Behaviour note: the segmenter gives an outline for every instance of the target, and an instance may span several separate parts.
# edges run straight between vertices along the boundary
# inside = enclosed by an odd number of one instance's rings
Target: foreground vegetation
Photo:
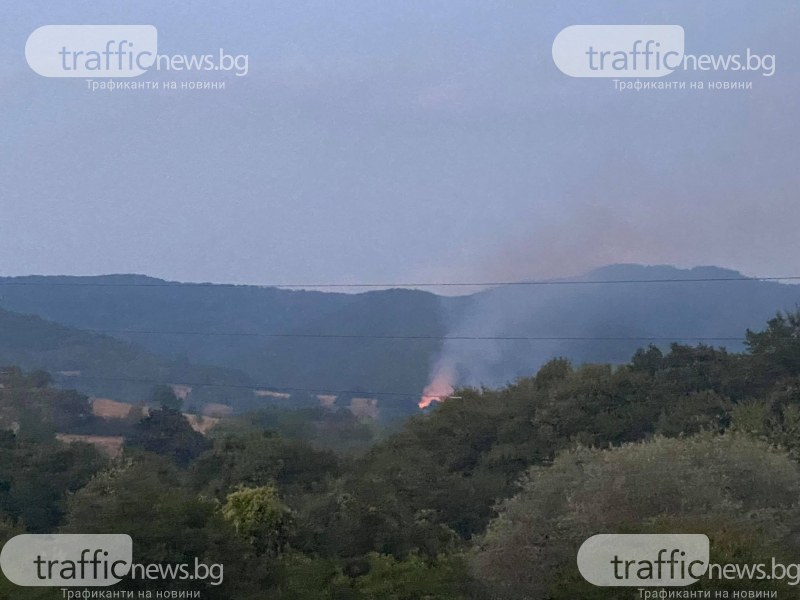
[[[54,433],[99,428],[84,396],[53,389],[46,374],[5,370],[0,384],[0,535],[3,539],[20,532],[124,532],[133,536],[137,563],[223,562],[225,583],[203,588],[205,599],[246,600],[259,598],[300,599],[618,598],[619,592],[585,585],[574,568],[577,549],[585,538],[600,531],[695,531],[709,534],[717,559],[733,562],[774,555],[798,563],[800,541],[800,315],[777,315],[762,332],[747,332],[747,353],[731,353],[707,346],[640,349],[625,366],[587,365],[575,368],[567,360],[553,360],[532,376],[500,390],[465,390],[427,414],[412,418],[398,431],[377,441],[370,427],[342,416],[306,411],[291,417],[261,414],[234,421],[207,437],[193,431],[172,399],[161,390],[160,408],[128,418],[124,456],[111,462],[86,445],[58,443]],[[61,598],[59,591],[15,589],[1,580],[0,598]],[[137,581],[119,584],[137,590]]]

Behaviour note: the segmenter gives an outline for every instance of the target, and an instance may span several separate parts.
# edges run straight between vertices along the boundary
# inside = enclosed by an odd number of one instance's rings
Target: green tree
[[[50,533],[63,522],[68,496],[82,487],[107,463],[92,446],[85,444],[63,444],[59,442],[39,443],[13,438],[0,445],[0,507],[11,520],[31,533]]]
[[[222,515],[231,524],[239,535],[255,548],[257,554],[279,555],[286,547],[292,522],[291,510],[280,499],[275,488],[270,485],[253,488],[241,487],[228,495],[225,503],[221,508]]]
[[[140,448],[144,450],[169,457],[177,464],[184,467],[205,451],[211,447],[211,442],[202,435],[193,429],[183,414],[173,409],[164,409],[160,410],[152,410],[148,416],[135,425],[133,431],[128,440],[128,445],[133,448]]]
[[[142,454],[118,463],[100,474],[69,498],[67,519],[62,531],[66,533],[127,533],[133,538],[134,562],[142,564],[193,565],[196,560],[206,564],[224,564],[224,582],[219,587],[205,582],[183,582],[175,580],[143,581],[126,580],[119,585],[127,589],[169,590],[174,589],[202,590],[203,597],[210,600],[253,599],[264,597],[258,591],[272,587],[275,568],[256,558],[221,514],[215,501],[197,495],[185,485],[183,472],[165,458],[150,454]]]
[[[800,459],[800,377],[791,377],[776,382],[773,389],[762,399],[756,399],[736,405],[731,411],[733,428],[739,431],[745,432],[788,450],[795,459]]]
[[[478,543],[472,567],[494,598],[618,598],[615,589],[594,588],[579,577],[574,563],[580,543],[597,532],[700,532],[708,534],[712,543],[712,560],[724,556],[765,560],[772,556],[790,556],[800,551],[797,535],[800,530],[800,467],[785,454],[745,435],[704,435],[683,439],[661,438],[604,451],[580,448],[561,453],[551,467],[533,467],[528,473],[518,494],[501,505],[498,516]],[[737,582],[756,590],[758,582]]]

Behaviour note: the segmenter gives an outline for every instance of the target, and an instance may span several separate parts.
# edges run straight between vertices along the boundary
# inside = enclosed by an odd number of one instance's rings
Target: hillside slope
[[[167,369],[179,364],[213,364],[223,369],[219,372],[192,373],[214,383],[219,376],[273,387],[354,392],[365,397],[374,392],[400,392],[399,396],[376,394],[384,407],[403,414],[414,411],[414,399],[438,364],[449,368],[461,384],[496,386],[529,374],[555,355],[569,358],[574,362],[625,362],[636,348],[652,342],[665,348],[671,341],[700,342],[741,350],[742,331],[758,327],[778,310],[793,310],[800,301],[800,285],[741,279],[739,272],[713,267],[682,269],[666,266],[613,265],[555,284],[502,286],[462,297],[444,297],[422,291],[398,289],[349,294],[225,285],[175,283],[137,275],[0,278],[4,308],[34,314],[71,327],[97,331],[174,362]],[[28,365],[68,371],[81,351],[72,347],[48,356],[47,364]],[[109,352],[108,362],[118,361],[116,372],[129,372],[139,360],[119,359]],[[56,367],[50,360],[57,354],[62,359]],[[440,339],[486,337],[493,339]]]
[[[188,362],[161,358],[141,347],[129,342],[64,326],[33,315],[24,315],[0,309],[0,365],[20,367],[27,370],[43,369],[52,373],[60,385],[77,389],[87,394],[137,402],[148,400],[156,383],[211,382],[220,385],[213,387],[196,386],[192,391],[191,402],[199,404],[210,402],[234,403],[249,400],[253,394],[237,387],[225,388],[223,384],[238,386],[249,384],[249,379],[242,373],[219,367],[195,365]]]
[[[388,290],[349,294],[224,285],[184,284],[136,275],[115,275],[95,277],[41,277],[0,278],[4,307],[35,314],[72,327],[103,332],[115,338],[131,342],[161,356],[245,371],[251,381],[265,386],[326,391],[351,391],[368,397],[370,392],[391,392],[379,395],[385,409],[405,415],[415,410],[415,397],[424,385],[430,367],[441,345],[438,339],[372,339],[346,336],[393,335],[441,336],[446,332],[443,299],[433,294],[412,290]],[[330,337],[306,337],[320,333]]]

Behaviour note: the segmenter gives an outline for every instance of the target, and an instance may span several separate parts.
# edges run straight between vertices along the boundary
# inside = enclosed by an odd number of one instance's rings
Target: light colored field
[[[193,388],[190,386],[178,384],[174,384],[170,386],[177,397],[185,402],[187,400]]]
[[[124,442],[123,436],[105,436],[85,435],[63,434],[56,434],[57,439],[65,443],[72,443],[81,442],[90,444],[96,447],[102,453],[112,458],[116,458],[121,455]]]
[[[351,399],[349,409],[353,415],[361,419],[377,419],[379,414],[378,402],[377,399],[371,398],[358,398],[356,397]]]
[[[319,401],[321,406],[326,408],[331,409],[335,408],[335,404],[337,397],[336,395],[326,395],[322,394],[316,396]]]
[[[199,433],[205,434],[218,423],[221,419],[216,417],[196,415],[184,413],[184,415],[192,428]]]
[[[232,412],[231,407],[223,404],[213,403],[206,403],[202,408],[202,414],[209,417],[219,418],[229,416]]]
[[[230,407],[219,404],[209,404],[204,407],[204,415],[199,415],[183,413],[192,428],[196,431],[205,434],[220,421],[220,416],[224,416],[230,413]],[[91,398],[93,415],[106,419],[120,419],[128,417],[134,405],[105,398]],[[150,413],[148,407],[143,407],[143,415],[146,416]]]
[[[58,371],[58,374],[63,376],[66,377],[76,377],[80,376],[82,372],[79,370],[70,370],[68,371]]]
[[[92,411],[95,416],[110,419],[126,418],[134,406],[129,403],[121,402],[105,398],[92,398]],[[144,411],[145,415],[149,412],[145,406]]]
[[[254,392],[256,396],[261,397],[271,397],[285,399],[290,398],[292,394],[282,392],[278,392],[269,390],[259,389]]]

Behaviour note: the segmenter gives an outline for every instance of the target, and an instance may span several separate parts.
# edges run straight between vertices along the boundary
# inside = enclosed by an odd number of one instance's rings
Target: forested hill
[[[741,350],[744,329],[758,327],[779,310],[793,310],[800,301],[800,286],[773,281],[743,280],[738,272],[712,267],[688,269],[615,264],[574,279],[545,284],[500,286],[469,295],[441,296],[421,290],[392,289],[350,294],[237,285],[187,284],[135,275],[0,278],[0,305],[10,311],[36,315],[67,327],[84,330],[128,343],[124,348],[137,355],[137,360],[121,359],[114,371],[121,374],[145,359],[160,364],[212,365],[221,371],[205,368],[201,380],[215,385],[218,377],[256,387],[346,391],[379,398],[379,403],[397,413],[410,414],[415,410],[415,395],[421,391],[437,363],[451,363],[461,384],[498,386],[530,373],[555,356],[565,356],[575,363],[592,362],[624,363],[636,348],[651,342],[666,349],[670,342],[703,343]],[[7,362],[54,370],[71,370],[63,363],[52,363],[53,351],[40,361],[10,343],[5,344]],[[113,362],[120,352],[102,352],[101,363]]]
[[[641,533],[701,532],[710,539],[710,562],[720,565],[792,564],[800,550],[800,312],[776,317],[756,332],[746,332],[747,352],[731,353],[707,346],[642,347],[623,365],[573,365],[562,359],[551,360],[534,375],[499,389],[465,389],[352,456],[320,448],[319,438],[342,428],[368,442],[368,427],[307,411],[305,436],[278,433],[273,416],[256,413],[226,420],[204,436],[194,431],[169,398],[159,409],[127,418],[120,460],[108,460],[86,444],[61,436],[108,424],[92,422],[86,397],[50,388],[46,374],[0,369],[0,537],[24,533],[129,533],[140,564],[191,564],[198,556],[204,563],[223,564],[225,577],[215,582],[125,580],[120,589],[200,590],[207,600],[311,600],[400,598],[437,600],[620,599],[619,588],[592,586],[578,574],[575,558],[584,541],[599,531]],[[744,578],[721,581],[705,577],[693,584],[693,591],[729,590],[764,597],[798,598],[793,578]],[[62,597],[60,589],[15,588],[0,574],[0,598],[48,600]]]
[[[375,339],[369,336],[441,336],[445,334],[445,308],[440,297],[423,291],[397,289],[350,294],[225,285],[184,284],[134,275],[114,275],[97,277],[40,277],[0,278],[3,308],[36,315],[71,327],[99,332],[133,343],[160,356],[245,371],[253,381],[267,387],[333,390],[409,392],[402,396],[391,396],[406,414],[415,410],[415,395],[424,388],[430,366],[440,346],[437,339]]]
[[[197,365],[184,361],[162,358],[135,344],[111,337],[64,326],[33,315],[24,315],[0,309],[0,366],[15,365],[27,370],[44,369],[52,373],[55,381],[63,387],[74,387],[86,393],[137,402],[149,397],[154,386],[159,383],[210,382],[233,386],[208,389],[198,386],[192,390],[192,401],[198,403],[225,400],[231,403],[244,402],[252,398],[252,391],[243,392],[239,386],[250,386],[250,379],[243,373],[220,367]]]

